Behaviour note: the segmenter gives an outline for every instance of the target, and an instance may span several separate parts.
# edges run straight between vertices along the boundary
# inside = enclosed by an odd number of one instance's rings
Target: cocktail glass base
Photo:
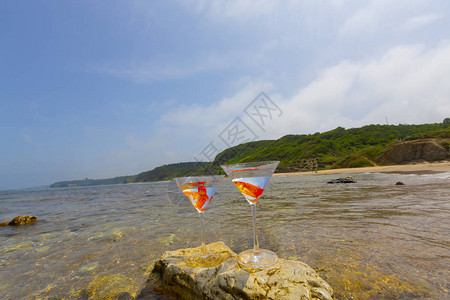
[[[246,268],[252,270],[260,270],[264,268],[269,267],[273,265],[277,262],[278,258],[277,254],[269,250],[265,249],[259,249],[255,251],[254,249],[250,249],[240,253],[238,257],[238,263],[242,268]]]
[[[222,261],[222,257],[219,253],[212,251],[208,251],[204,252],[199,252],[194,254],[190,256],[185,259],[186,264],[191,267],[201,268],[212,267],[219,265]]]

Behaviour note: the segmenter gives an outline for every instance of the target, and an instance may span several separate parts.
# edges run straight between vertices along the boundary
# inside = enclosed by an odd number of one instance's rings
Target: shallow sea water
[[[325,182],[340,175],[294,176],[273,176],[257,206],[257,223],[261,247],[273,250],[282,258],[301,260],[313,268],[333,287],[337,299],[443,299],[450,297],[450,173],[423,175],[373,174],[352,174],[357,183],[332,185]],[[148,278],[153,264],[166,250],[200,246],[200,220],[197,212],[176,188],[174,183],[156,183],[55,189],[11,191],[0,191],[0,221],[8,221],[18,215],[37,215],[39,222],[34,225],[19,227],[0,227],[0,299],[91,299],[110,298],[122,293],[137,296]],[[225,178],[206,213],[206,243],[222,240],[237,253],[252,246],[252,227],[250,206],[229,179]],[[147,297],[151,299],[165,299],[156,293]],[[396,181],[403,181],[405,186],[395,186]]]

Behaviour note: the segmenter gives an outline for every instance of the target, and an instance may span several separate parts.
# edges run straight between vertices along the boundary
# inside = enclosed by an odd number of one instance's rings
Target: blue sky
[[[184,161],[202,160],[227,147],[224,132],[238,119],[252,134],[251,139],[278,138],[286,134],[299,134],[330,130],[338,126],[349,128],[370,124],[412,124],[440,122],[450,114],[450,7],[447,0],[349,1],[338,0],[308,1],[217,1],[213,0],[161,1],[101,1],[3,0],[0,5],[0,167],[0,189],[20,188],[49,184],[61,180],[114,177],[142,172],[163,164]],[[262,90],[279,109],[262,127],[245,112]]]

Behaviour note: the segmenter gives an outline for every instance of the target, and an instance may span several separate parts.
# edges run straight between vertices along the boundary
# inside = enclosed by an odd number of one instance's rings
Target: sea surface
[[[274,251],[282,258],[299,260],[311,266],[332,286],[338,299],[450,299],[450,173],[420,175],[382,174],[352,174],[357,183],[349,184],[326,184],[340,175],[290,176],[273,176],[257,206],[257,221],[260,246]],[[0,221],[9,221],[17,215],[37,215],[39,221],[34,225],[18,227],[0,227],[0,299],[97,299],[118,296],[138,295],[150,273],[153,263],[167,250],[200,246],[200,216],[171,182],[34,190],[0,191]],[[206,242],[223,241],[237,253],[252,246],[252,223],[250,206],[229,179],[225,179],[219,187],[218,192],[206,212]],[[155,292],[149,299],[165,299]],[[405,186],[395,186],[396,181],[402,181]]]

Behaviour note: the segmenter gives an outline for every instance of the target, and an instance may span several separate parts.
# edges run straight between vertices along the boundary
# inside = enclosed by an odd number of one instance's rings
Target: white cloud
[[[388,34],[393,30],[400,28],[405,29],[414,29],[437,20],[441,16],[436,13],[431,13],[421,16],[411,18],[411,14],[416,14],[425,11],[429,9],[429,1],[425,0],[399,0],[395,1],[385,0],[379,0],[377,1],[366,1],[364,5],[352,13],[345,21],[337,33],[340,38],[346,38],[363,36],[366,37],[375,34]],[[404,22],[405,18],[408,21]]]
[[[243,117],[245,107],[262,91],[270,91],[272,87],[270,83],[262,81],[250,81],[247,77],[236,81],[235,87],[241,88],[234,95],[220,99],[210,105],[202,106],[198,104],[186,105],[180,103],[165,108],[166,112],[157,120],[146,138],[130,133],[116,137],[121,139],[120,146],[110,148],[104,158],[103,164],[119,169],[127,169],[135,173],[150,169],[159,165],[184,161],[195,161],[196,158],[206,160],[200,153],[212,141],[220,151],[227,148],[218,135],[237,117]],[[113,173],[113,169],[107,169],[108,172]]]
[[[413,30],[428,25],[437,20],[442,18],[443,16],[442,14],[436,13],[430,13],[432,14],[428,14],[409,18],[405,21],[405,23],[400,26],[399,26],[398,30]]]
[[[235,118],[242,115],[245,108],[261,91],[270,91],[272,87],[272,83],[261,81],[250,82],[242,78],[237,85],[245,84],[245,86],[232,96],[224,98],[207,106],[202,106],[194,104],[189,106],[181,105],[162,116],[159,123],[158,128],[173,128],[174,131],[186,129],[201,133],[206,138],[205,140],[213,138],[219,133]]]
[[[181,56],[175,60],[153,57],[137,61],[133,60],[127,60],[120,62],[110,62],[102,65],[98,64],[90,67],[90,71],[101,73],[139,83],[150,83],[190,78],[198,74],[207,73],[213,71],[223,71],[231,69],[257,67],[262,64],[267,57],[268,52],[273,51],[278,42],[272,40],[265,43],[256,53],[250,49],[236,49],[228,51],[200,53],[195,57],[189,57]]]
[[[257,42],[244,45],[237,44],[221,52],[217,49],[202,49],[196,57],[179,57],[175,60],[166,61],[153,58],[148,61],[110,65],[99,70],[140,83],[191,77],[196,74],[217,70],[240,68],[244,70],[243,77],[234,84],[226,83],[235,91],[233,95],[212,101],[209,105],[185,105],[181,102],[171,106],[155,123],[155,131],[146,141],[130,137],[124,143],[124,148],[115,150],[111,155],[121,161],[129,161],[130,157],[137,157],[139,162],[170,162],[190,160],[212,141],[218,141],[218,135],[237,116],[250,123],[242,111],[261,91],[265,91],[283,110],[283,115],[268,126],[265,133],[254,126],[260,139],[277,138],[290,133],[302,134],[328,130],[338,126],[355,127],[373,123],[385,123],[387,117],[391,123],[410,123],[439,122],[450,115],[450,93],[448,85],[450,81],[450,47],[448,41],[432,48],[420,40],[414,44],[385,48],[395,43],[400,31],[392,33],[394,29],[409,30],[417,29],[438,20],[442,15],[424,11],[426,1],[418,0],[393,2],[389,0],[353,2],[351,6],[345,1],[324,1],[313,3],[306,1],[265,1],[256,3],[251,1],[189,1],[188,9],[202,19],[201,25],[210,22],[214,28],[219,29],[225,24],[228,31],[238,30],[242,22],[248,22],[246,29],[253,26],[252,37]],[[301,34],[302,25],[318,34],[326,31],[331,41],[323,41],[324,55],[340,50],[344,54],[327,61],[328,65],[317,64],[317,75],[308,75],[309,83],[295,81],[305,73],[303,60],[296,60],[306,53],[301,50],[304,44],[310,42],[312,47],[317,47],[314,41]],[[360,50],[364,58],[359,58],[352,50],[364,41],[377,42],[369,36],[377,34],[383,37],[383,46],[376,50],[361,46]],[[290,80],[289,89],[279,87],[281,77]],[[313,53],[307,53],[305,60],[317,60]],[[251,73],[256,68],[261,74],[259,78],[254,78]],[[266,21],[262,27],[255,26],[262,20]],[[331,24],[320,23],[322,18]],[[281,22],[276,15],[285,17]],[[356,37],[357,44],[349,40]]]
[[[159,121],[160,138],[167,140],[168,136],[175,145],[180,141],[179,152],[188,151],[199,151],[218,135],[237,115],[251,123],[241,112],[261,91],[265,91],[283,111],[283,115],[268,125],[265,133],[253,126],[260,139],[277,138],[290,133],[302,134],[328,130],[338,126],[355,127],[371,124],[384,124],[387,118],[391,124],[440,122],[450,114],[450,41],[445,41],[433,48],[427,48],[419,44],[398,46],[391,49],[379,57],[363,61],[346,60],[322,70],[317,77],[305,86],[299,88],[297,93],[289,97],[284,97],[276,92],[276,87],[269,82],[253,82],[240,89],[234,96],[228,97],[208,106],[191,105],[178,107],[164,115]],[[194,141],[194,145],[181,147],[189,141]]]
[[[338,126],[357,127],[372,123],[386,123],[386,116],[390,123],[412,123],[439,122],[450,115],[450,93],[448,85],[450,81],[450,47],[447,41],[431,48],[424,40],[404,40],[401,35],[432,23],[443,16],[425,9],[427,1],[417,0],[347,2],[343,1],[265,1],[256,3],[249,1],[189,1],[186,7],[202,25],[211,24],[211,32],[225,30],[228,35],[234,31],[239,38],[238,42],[230,39],[230,48],[201,48],[194,57],[182,53],[174,60],[151,58],[147,61],[110,65],[100,71],[141,83],[184,78],[214,70],[239,70],[240,81],[224,83],[235,93],[220,99],[211,99],[211,104],[183,104],[181,99],[156,121],[152,135],[147,140],[125,139],[123,149],[116,149],[110,156],[122,161],[136,160],[145,165],[191,160],[212,141],[220,143],[219,135],[238,115],[252,126],[260,139],[277,138],[290,133],[299,134],[330,130]],[[265,91],[283,110],[283,115],[268,125],[264,133],[246,118],[242,111],[261,91]],[[307,67],[309,61],[316,63]],[[406,45],[392,47],[401,43]]]
[[[178,62],[168,61],[164,61],[153,59],[146,61],[133,61],[123,62],[119,64],[110,63],[102,66],[95,66],[90,68],[97,72],[104,73],[117,77],[124,78],[131,81],[139,83],[148,83],[169,80],[187,78],[196,74],[216,70],[222,70],[228,68],[235,63],[233,59],[234,55],[229,53],[220,55],[216,54],[211,54],[200,59],[189,60]]]
[[[427,49],[422,45],[399,46],[392,49],[379,58],[366,61],[344,61],[323,71],[320,76],[289,99],[284,100],[283,106],[286,114],[280,121],[277,132],[295,132],[299,133],[328,130],[338,126],[354,127],[374,123],[385,123],[386,116],[391,123],[416,123],[439,122],[450,115],[450,56],[450,42],[446,41],[431,49]]]

